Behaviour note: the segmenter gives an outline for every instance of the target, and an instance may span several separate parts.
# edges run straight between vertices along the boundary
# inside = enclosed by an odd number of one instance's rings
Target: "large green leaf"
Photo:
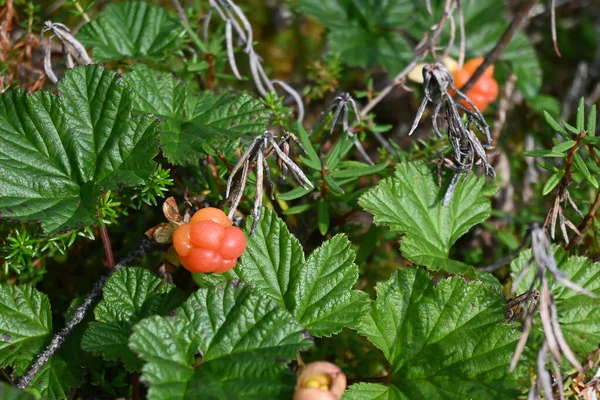
[[[185,82],[177,81],[171,74],[155,72],[143,65],[139,65],[131,72],[124,75],[124,79],[134,90],[134,111],[139,114],[155,114],[161,118],[160,142],[166,157],[173,163],[181,163],[191,160],[210,146],[220,146],[225,142],[252,134],[261,134],[267,127],[269,115],[260,101],[245,93],[204,91],[198,94],[193,92]]]
[[[76,376],[72,371],[81,368],[76,365],[69,365],[62,356],[55,355],[46,363],[42,367],[32,382],[31,387],[40,393],[44,399],[65,399],[69,397],[74,387],[79,387],[81,383],[80,377]]]
[[[158,152],[155,136],[157,124],[155,119],[149,117],[131,118],[132,100],[130,90],[116,74],[99,66],[87,66],[70,69],[63,80],[58,84],[59,96],[40,91],[29,95],[22,89],[0,95],[0,194],[0,215],[6,218],[28,221],[40,221],[46,233],[69,229],[94,222],[97,202],[102,190],[114,189],[121,185],[135,185],[144,183],[154,170],[153,158]]]
[[[94,47],[93,56],[96,62],[125,58],[136,59],[147,57],[160,57],[167,51],[175,51],[178,46],[178,38],[182,30],[178,21],[168,15],[164,8],[152,5],[145,2],[125,2],[114,4],[108,4],[91,23],[84,25],[77,35],[77,39],[85,46]]]
[[[0,400],[33,400],[37,398],[34,395],[26,392],[27,391],[20,390],[14,386],[4,382],[0,382]]]
[[[52,331],[52,323],[50,309],[50,304],[46,295],[40,293],[31,286],[0,285],[0,367],[13,366],[15,375],[22,375],[27,367],[31,363],[33,356],[37,354],[46,343],[47,335]]]
[[[307,328],[312,335],[317,336],[331,335],[340,331],[343,327],[354,326],[363,318],[368,309],[368,296],[363,292],[352,289],[358,278],[358,269],[354,262],[355,255],[346,236],[337,235],[318,248],[305,260],[303,249],[298,240],[290,234],[284,222],[271,210],[263,209],[261,219],[254,233],[248,242],[247,248],[235,271],[244,281],[249,283],[258,291],[274,300],[293,314],[298,322]]]
[[[303,329],[292,316],[267,297],[254,294],[249,287],[240,287],[235,283],[230,283],[226,286],[198,290],[177,310],[175,316],[167,318],[154,316],[137,324],[130,339],[130,347],[146,361],[143,370],[142,379],[150,384],[148,399],[189,399],[193,398],[212,399],[275,399],[290,398],[294,385],[294,378],[287,370],[286,362],[295,358],[297,352],[311,345]]]
[[[24,374],[33,361],[35,357],[49,341],[52,333],[52,324],[50,304],[46,295],[42,294],[30,286],[0,285],[0,368],[11,366],[15,375],[19,376]],[[78,387],[81,382],[77,365],[68,365],[63,356],[63,348],[44,365],[34,379],[29,387],[47,399],[62,399],[68,397],[73,387]]]
[[[508,374],[510,359],[519,335],[513,327],[502,324],[505,305],[503,296],[479,282],[466,283],[462,278],[452,278],[443,280],[435,287],[432,280],[422,268],[411,268],[396,272],[391,279],[377,285],[377,300],[373,303],[370,315],[358,330],[382,351],[391,365],[390,389],[386,392],[382,385],[358,385],[350,387],[348,399],[459,399],[472,398],[483,399],[516,398],[520,395],[518,374]]]
[[[184,299],[183,293],[172,285],[165,284],[158,278],[145,269],[137,268],[123,268],[112,275],[103,289],[103,298],[95,308],[95,315],[97,322],[90,323],[88,328],[85,332],[81,345],[84,350],[89,351],[108,360],[122,360],[127,370],[132,371],[141,369],[143,362],[128,347],[128,341],[131,334],[132,326],[141,320],[152,315],[165,315],[178,306]]]
[[[366,383],[358,383],[351,386],[345,393],[342,400],[371,400],[369,399],[378,400],[405,400],[406,398],[398,388],[393,385],[390,386],[386,386],[382,384]]]
[[[560,246],[553,246],[554,255],[559,269],[566,275],[569,280],[598,296],[593,298],[576,292],[554,281],[551,287],[554,294],[560,322],[561,329],[570,347],[583,360],[588,354],[597,349],[600,339],[600,263],[595,263],[585,257],[576,256],[570,257]],[[523,251],[511,264],[512,275],[516,276],[532,258],[531,250]],[[532,261],[532,267],[529,272],[523,279],[517,289],[518,294],[528,291],[532,281],[536,263]]]
[[[359,203],[363,208],[374,215],[376,224],[389,226],[393,231],[403,234],[401,249],[404,257],[413,262],[434,269],[441,268],[454,273],[465,273],[471,270],[467,265],[448,259],[448,253],[452,244],[474,225],[483,221],[490,215],[491,209],[490,202],[483,194],[484,177],[477,178],[473,173],[466,180],[459,183],[448,205],[444,206],[441,202],[447,187],[438,188],[435,175],[426,164],[413,162],[399,164],[394,177],[383,180],[378,186],[361,196]]]
[[[400,71],[410,60],[412,56],[412,52],[397,29],[410,23],[413,5],[411,0],[332,0],[328,1],[310,0],[299,0],[298,4],[301,12],[312,16],[329,29],[328,44],[330,51],[340,53],[342,58],[350,65],[367,67],[376,66],[383,66],[392,76]]]

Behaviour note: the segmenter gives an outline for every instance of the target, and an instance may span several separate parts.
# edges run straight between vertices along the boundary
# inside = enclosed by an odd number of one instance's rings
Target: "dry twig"
[[[62,346],[72,331],[86,316],[100,298],[104,285],[113,273],[128,265],[134,260],[145,256],[155,245],[156,243],[145,237],[140,242],[138,246],[134,249],[125,257],[106,275],[96,281],[91,291],[77,308],[68,322],[63,329],[54,335],[49,345],[40,353],[36,356],[35,360],[28,370],[16,383],[17,387],[21,389],[27,388],[41,369]]]
[[[268,193],[273,200],[274,185],[271,179],[269,167],[266,160],[274,152],[280,163],[280,167],[283,173],[288,169],[294,179],[306,190],[312,189],[313,185],[303,172],[288,155],[289,149],[289,139],[293,140],[301,149],[305,151],[299,140],[291,133],[286,133],[278,144],[272,132],[266,130],[263,135],[257,136],[248,146],[232,170],[228,179],[225,197],[232,203],[229,213],[230,220],[234,216],[246,186],[251,163],[255,164],[257,178],[253,211],[252,210],[253,222],[250,232],[250,236],[254,231],[260,218],[263,192],[263,182],[266,177]],[[241,174],[235,186],[233,181],[241,167]]]

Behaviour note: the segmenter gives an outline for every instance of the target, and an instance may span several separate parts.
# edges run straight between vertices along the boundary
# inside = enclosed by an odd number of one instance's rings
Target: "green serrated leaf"
[[[412,57],[412,53],[405,40],[396,28],[405,24],[407,20],[411,18],[413,7],[412,0],[397,0],[393,2],[383,2],[376,0],[337,1],[299,0],[298,5],[301,12],[312,16],[329,29],[328,40],[328,47],[331,52],[340,54],[342,59],[350,65],[366,67],[381,66],[392,76],[399,72]]]
[[[569,140],[564,142],[563,142],[552,147],[552,148],[551,152],[556,153],[563,153],[568,150],[575,146],[578,143],[574,140]]]
[[[34,360],[34,356],[40,352],[50,339],[52,331],[52,323],[50,305],[47,297],[30,286],[0,285],[0,368],[12,366],[14,375],[23,375]],[[77,366],[68,365],[63,356],[65,348],[69,346],[73,337],[69,337],[66,345],[46,363],[42,367],[31,383],[30,388],[44,398],[50,400],[66,398],[71,392],[71,388],[78,387],[81,383],[80,377],[76,375],[78,370]]]
[[[555,97],[541,94],[539,94],[534,97],[527,99],[527,102],[531,108],[541,115],[543,115],[543,112],[546,111],[551,115],[555,116],[559,116],[561,107],[560,103]]]
[[[130,339],[130,347],[146,361],[141,378],[150,384],[148,399],[189,399],[193,398],[212,399],[246,398],[251,399],[274,399],[289,398],[294,388],[294,376],[288,372],[286,363],[295,358],[298,351],[305,349],[310,345],[303,332],[303,328],[293,320],[292,316],[267,297],[255,295],[250,288],[231,283],[224,286],[198,290],[177,310],[174,317],[168,318],[153,316],[137,324]]]
[[[77,35],[77,39],[86,47],[94,47],[93,56],[96,62],[101,62],[126,58],[133,59],[162,57],[167,51],[175,51],[179,46],[178,39],[182,30],[181,26],[177,20],[169,16],[165,9],[145,2],[128,2],[109,4],[101,11],[93,21],[83,26]]]
[[[123,268],[114,273],[103,288],[103,298],[96,307],[94,313],[98,322],[91,322],[84,335],[81,346],[85,350],[109,360],[121,360],[128,371],[140,370],[143,364],[139,358],[127,346],[132,326],[146,317],[153,315],[165,315],[181,304],[184,298],[183,293],[172,285],[163,283],[161,279],[142,268]]]
[[[426,164],[410,162],[397,165],[395,177],[382,180],[376,188],[370,190],[359,199],[359,204],[367,211],[373,214],[378,225],[389,226],[395,232],[403,234],[401,249],[404,257],[413,262],[435,269],[445,269],[457,273],[467,273],[468,266],[448,259],[448,253],[453,243],[474,225],[483,221],[490,215],[491,209],[490,202],[482,193],[485,180],[472,175],[459,183],[448,206],[442,206],[442,200],[447,186],[438,187],[435,175]]]
[[[28,221],[40,221],[46,234],[95,223],[97,203],[102,191],[113,190],[122,185],[141,185],[153,173],[155,166],[153,159],[157,153],[156,138],[157,120],[149,117],[130,118],[132,102],[130,90],[116,74],[97,65],[73,68],[67,71],[65,78],[58,84],[59,96],[40,91],[27,95],[25,91],[19,90],[0,95],[0,202],[0,215],[6,218]]]
[[[386,386],[381,384],[367,383],[358,383],[350,386],[344,394],[343,399],[346,400],[367,400],[371,399],[384,400],[405,400],[406,398],[398,388],[394,386]]]
[[[259,223],[253,235],[249,238],[247,248],[235,270],[242,279],[252,285],[260,293],[274,300],[293,314],[297,321],[307,328],[313,336],[328,336],[338,332],[344,327],[354,326],[367,311],[368,297],[365,293],[352,289],[358,278],[358,267],[353,263],[355,255],[347,238],[338,234],[318,248],[305,260],[302,247],[297,239],[290,234],[284,222],[268,209],[263,209]]]
[[[558,170],[547,180],[543,188],[543,192],[542,192],[544,196],[551,192],[558,184],[561,180],[564,175],[564,170]]]
[[[585,257],[576,256],[570,257],[561,247],[553,245],[554,256],[557,262],[557,267],[565,274],[567,278],[577,285],[595,294],[597,298],[592,298],[574,291],[556,282],[551,285],[559,315],[561,329],[570,348],[583,360],[587,355],[595,350],[600,342],[600,281],[597,276],[600,272],[600,263],[595,263]],[[512,276],[516,276],[532,258],[530,249],[520,253],[518,258],[511,263]],[[523,293],[530,288],[535,268],[535,261],[528,274],[522,279],[517,289],[517,293]]]
[[[46,295],[42,294],[30,286],[0,285],[0,368],[12,366],[16,375],[22,375],[30,364],[33,358],[42,348],[46,343],[48,336],[52,331],[52,324],[49,300]]]
[[[158,73],[142,65],[136,67],[133,71],[125,75],[124,79],[130,84],[134,92],[134,111],[139,114],[154,114],[161,117],[160,143],[166,157],[173,163],[180,164],[195,159],[200,154],[204,154],[207,146],[217,146],[225,141],[245,137],[250,133],[262,133],[267,127],[269,115],[262,103],[248,94],[242,93],[205,91],[198,94],[193,92],[186,83],[175,80],[172,75],[165,73]]]
[[[37,398],[32,394],[17,388],[16,387],[4,382],[0,382],[0,400],[33,400]]]
[[[67,399],[71,393],[73,387],[78,387],[81,383],[79,379],[72,374],[71,367],[63,358],[55,355],[48,362],[43,365],[38,373],[32,381],[31,387],[35,389],[41,394],[42,398],[50,400],[59,399]]]
[[[373,399],[377,398],[422,399],[459,399],[472,398],[483,399],[516,398],[520,395],[522,382],[517,382],[521,371],[509,373],[508,366],[519,335],[514,327],[503,324],[505,307],[504,296],[479,282],[466,283],[461,277],[442,280],[436,287],[424,269],[410,268],[395,272],[391,279],[377,284],[377,300],[373,303],[371,313],[358,330],[382,351],[391,365],[390,388],[388,393],[380,385],[358,386],[349,390],[350,398]]]
[[[501,60],[510,62],[512,68],[512,72],[517,76],[516,86],[519,91],[528,99],[535,97],[540,90],[542,83],[543,71],[535,49],[532,45],[528,36],[521,32],[517,32],[501,56]],[[497,30],[495,37],[487,36],[487,42],[491,44],[500,39],[500,35],[496,36],[498,32]],[[503,26],[501,32],[505,32],[506,26]],[[486,54],[486,51],[477,54]],[[481,39],[486,40],[485,37],[477,39]],[[495,19],[500,22],[502,19]]]

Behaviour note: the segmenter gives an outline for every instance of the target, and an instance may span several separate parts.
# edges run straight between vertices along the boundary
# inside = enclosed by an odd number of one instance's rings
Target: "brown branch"
[[[128,265],[134,260],[144,256],[157,244],[144,236],[139,244],[111,270],[97,281],[88,295],[77,308],[63,329],[54,335],[49,345],[41,352],[36,357],[34,362],[25,374],[16,384],[19,389],[25,389],[32,383],[35,377],[43,366],[49,361],[62,346],[74,328],[81,323],[86,315],[96,303],[101,296],[104,285],[110,276],[119,269]]]
[[[521,29],[524,25],[531,9],[537,2],[537,0],[528,0],[519,11],[505,31],[499,41],[494,47],[486,56],[483,62],[469,79],[459,90],[464,93],[468,92],[475,84],[487,69],[491,65],[497,61],[502,53],[508,45],[517,31]]]
[[[171,0],[171,2],[175,9],[177,13],[179,19],[185,23],[187,25],[189,25],[189,21],[182,6],[179,1],[180,0]]]
[[[402,83],[402,82],[406,77],[420,62],[424,60],[436,43],[447,21],[453,10],[453,0],[446,0],[444,11],[441,18],[436,27],[436,28],[431,37],[425,44],[417,47],[415,58],[399,73],[394,78],[391,84],[387,86],[361,110],[360,116],[363,118],[378,104],[397,86]]]
[[[600,191],[599,191],[593,204],[590,210],[581,223],[578,228],[579,233],[571,240],[567,246],[567,250],[571,250],[575,246],[576,242],[578,244],[584,233],[589,229],[593,222],[597,211],[600,206]]]

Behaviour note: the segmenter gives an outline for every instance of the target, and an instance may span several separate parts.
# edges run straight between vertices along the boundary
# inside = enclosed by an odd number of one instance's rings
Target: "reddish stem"
[[[132,375],[132,400],[139,400],[140,396],[139,391],[139,385],[140,381],[139,372],[135,371]]]
[[[104,247],[107,261],[108,269],[113,269],[114,265],[114,261],[112,249],[108,232],[105,226],[101,225],[99,229],[100,229],[100,233],[101,237]]]

